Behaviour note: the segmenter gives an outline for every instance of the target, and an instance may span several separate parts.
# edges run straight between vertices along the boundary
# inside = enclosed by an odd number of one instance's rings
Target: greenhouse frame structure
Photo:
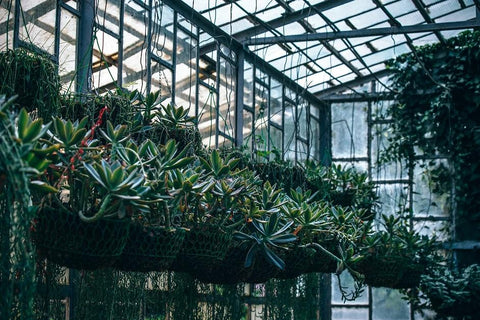
[[[136,89],[144,93],[159,91],[162,103],[172,103],[190,108],[190,114],[195,117],[205,145],[214,148],[229,145],[246,146],[253,151],[278,152],[282,158],[297,161],[315,159],[324,164],[336,163],[348,164],[367,171],[371,180],[378,183],[383,212],[394,214],[399,202],[414,208],[411,218],[412,227],[438,229],[453,218],[443,211],[447,202],[430,211],[432,199],[427,186],[420,179],[421,167],[407,168],[401,164],[385,167],[376,164],[378,153],[384,142],[382,135],[390,121],[379,116],[394,98],[387,85],[390,72],[384,65],[385,61],[403,53],[414,52],[417,45],[444,42],[461,31],[480,27],[480,2],[464,0],[418,0],[362,1],[358,0],[290,1],[185,1],[121,0],[47,1],[0,0],[0,49],[24,47],[47,54],[58,65],[63,88],[67,91],[104,93],[117,88]],[[318,305],[323,319],[339,318],[352,310],[369,319],[379,319],[376,297],[381,289],[369,289],[365,297],[351,304],[342,304],[328,275],[319,286],[323,293]],[[471,250],[478,244],[465,242],[452,245],[459,250]],[[446,161],[446,155],[423,160]],[[412,311],[409,317],[417,318]]]

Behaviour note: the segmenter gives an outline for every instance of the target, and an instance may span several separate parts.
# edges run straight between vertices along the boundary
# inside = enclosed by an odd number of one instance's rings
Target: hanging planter
[[[201,268],[212,263],[217,260],[222,260],[225,256],[232,240],[232,234],[220,227],[214,225],[204,224],[199,224],[186,231],[185,239],[179,253],[171,266],[172,271],[187,272],[195,272],[195,268]]]
[[[326,273],[335,273],[337,268],[337,261],[331,255],[320,249],[316,248],[314,253],[310,257],[307,264],[307,272]],[[325,239],[320,241],[317,239],[319,245],[321,245],[324,249],[337,256],[338,256],[338,241],[334,239]]]
[[[59,100],[60,82],[57,70],[57,66],[47,57],[22,48],[18,48],[14,50],[8,50],[0,53],[0,74],[2,74],[2,79],[0,79],[0,93],[9,97],[14,95],[18,95],[15,104],[25,108],[29,111],[36,111],[37,115],[46,119],[58,114],[60,106]]]
[[[413,263],[404,266],[403,270],[402,275],[399,280],[394,286],[393,288],[398,289],[406,289],[411,288],[418,287],[421,279],[422,274],[424,274],[426,270],[426,265],[422,263],[416,262],[417,263],[411,262]]]
[[[130,228],[128,240],[122,254],[116,262],[114,266],[118,269],[124,271],[148,272],[151,271],[165,271],[170,267],[180,250],[185,237],[185,229],[167,229],[164,227],[150,227],[137,224],[133,224]]]
[[[120,256],[127,242],[129,228],[129,224],[125,221],[114,219],[101,219],[94,222],[88,223],[83,222],[77,215],[62,209],[47,207],[40,211],[32,226],[33,238],[36,245],[38,256],[45,258],[62,266],[65,266],[70,268],[90,270],[112,266]]]
[[[280,270],[276,275],[275,278],[282,279],[292,279],[297,277],[302,274],[309,272],[311,266],[310,266],[309,262],[315,254],[315,250],[311,248],[303,247],[296,247],[281,255],[281,256],[285,263],[285,267],[284,270]]]
[[[372,287],[378,287],[397,288],[399,282],[404,274],[405,266],[407,262],[397,257],[387,256],[378,257],[372,256],[361,261],[358,265],[358,271],[365,275],[365,284],[366,284]]]
[[[242,273],[246,252],[237,246],[231,246],[228,250],[223,260],[215,260],[208,264],[203,264],[190,271],[191,275],[202,282],[216,284],[234,284],[242,282]]]
[[[331,191],[330,195],[330,199],[332,203],[332,204],[347,207],[351,206],[354,204],[355,196],[355,190],[351,189],[345,189],[347,190],[337,191]]]

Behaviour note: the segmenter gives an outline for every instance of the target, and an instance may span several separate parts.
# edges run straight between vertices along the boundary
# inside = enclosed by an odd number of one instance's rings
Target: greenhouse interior
[[[480,61],[480,0],[0,0],[0,319],[31,320],[361,320],[478,319],[480,312]]]

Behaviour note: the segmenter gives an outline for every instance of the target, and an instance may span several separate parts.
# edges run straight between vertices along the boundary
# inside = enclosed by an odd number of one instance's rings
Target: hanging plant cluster
[[[395,72],[392,78],[392,85],[397,103],[390,106],[387,114],[393,121],[393,135],[389,138],[390,146],[383,154],[383,161],[408,159],[413,166],[414,149],[427,156],[442,156],[449,158],[449,166],[435,164],[432,170],[434,192],[441,194],[451,194],[454,187],[454,198],[459,219],[459,237],[472,233],[470,220],[478,220],[479,192],[475,186],[480,182],[480,166],[478,162],[480,146],[480,101],[478,94],[480,87],[480,54],[478,50],[480,43],[480,32],[463,32],[459,36],[448,39],[445,45],[440,44],[430,45],[418,48],[415,54],[402,55],[386,65]]]
[[[391,223],[385,237],[371,230],[376,195],[372,184],[366,181],[366,176],[344,168],[334,166],[327,168],[310,161],[300,168],[287,163],[285,167],[294,169],[306,178],[303,185],[292,184],[288,190],[282,184],[284,171],[274,182],[271,174],[265,175],[269,164],[243,166],[235,151],[224,157],[219,150],[203,150],[196,139],[175,140],[171,137],[196,137],[195,120],[184,108],[171,105],[163,106],[157,102],[158,94],[152,93],[144,97],[137,92],[118,93],[130,102],[131,109],[121,114],[126,123],[114,123],[108,106],[98,106],[97,110],[80,118],[55,117],[46,124],[42,118],[33,119],[26,109],[10,108],[11,104],[2,105],[3,121],[9,124],[1,134],[13,136],[23,151],[22,156],[33,172],[32,185],[32,207],[38,214],[32,222],[31,230],[38,256],[64,266],[79,269],[94,269],[110,267],[126,271],[169,271],[187,272],[202,281],[211,283],[264,282],[272,278],[286,279],[310,272],[340,273],[348,269],[360,283],[369,278],[368,273],[378,261],[369,259],[388,249],[382,260],[394,257],[402,275],[409,266],[428,261],[432,251],[419,249],[430,243],[397,223]],[[385,282],[371,283],[378,286],[397,286],[398,282]],[[397,255],[405,258],[399,262]]]

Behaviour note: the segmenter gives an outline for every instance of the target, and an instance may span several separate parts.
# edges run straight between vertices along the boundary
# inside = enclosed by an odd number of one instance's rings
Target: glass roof
[[[182,0],[188,5],[240,42],[248,41],[248,49],[311,92],[320,96],[349,88],[353,81],[359,84],[364,80],[385,76],[384,62],[401,54],[415,50],[415,46],[442,42],[464,30],[458,23],[469,21],[474,25],[476,17],[476,5],[480,7],[480,1],[473,0],[286,0]],[[389,33],[387,28],[398,28],[425,25],[432,26],[437,23],[446,23],[441,30],[430,29],[414,30],[410,28],[407,33],[397,32]],[[310,34],[326,34],[332,36],[325,40],[308,40]],[[288,39],[282,40],[282,36],[298,36],[302,39],[292,42]],[[346,32],[345,37],[336,37],[333,33],[341,31]],[[354,37],[348,37],[348,32],[361,31]],[[209,43],[200,43],[203,47]],[[383,29],[381,33],[375,30]]]
[[[383,62],[401,54],[415,50],[415,46],[441,42],[468,28],[480,25],[476,9],[480,7],[480,0],[182,0],[185,4],[241,43],[251,51],[313,94],[319,97],[339,92],[387,75]],[[24,13],[22,21],[29,28],[22,28],[18,40],[26,40],[34,34],[34,41],[50,54],[54,53],[55,16],[56,0],[21,0]],[[127,48],[123,57],[128,62],[129,57],[142,56],[143,48],[142,43],[146,36],[144,19],[147,0],[125,0],[125,9],[131,19],[125,21],[123,40]],[[104,18],[97,22],[97,27],[105,33],[97,38],[113,65],[118,60],[117,41],[119,30],[119,0],[98,0],[98,15]],[[73,77],[68,73],[75,50],[75,41],[78,1],[61,0],[61,13],[65,22],[60,31],[60,61],[66,66],[65,77]],[[0,1],[0,51],[11,44],[13,37],[9,1]],[[173,47],[171,36],[173,27],[167,18],[174,15],[165,11],[162,15],[162,26],[157,41],[162,44],[160,58],[168,60]],[[202,55],[209,55],[216,37],[201,31],[198,43]],[[129,73],[141,72],[141,68],[132,62]],[[99,62],[102,55],[95,51],[94,63]]]

